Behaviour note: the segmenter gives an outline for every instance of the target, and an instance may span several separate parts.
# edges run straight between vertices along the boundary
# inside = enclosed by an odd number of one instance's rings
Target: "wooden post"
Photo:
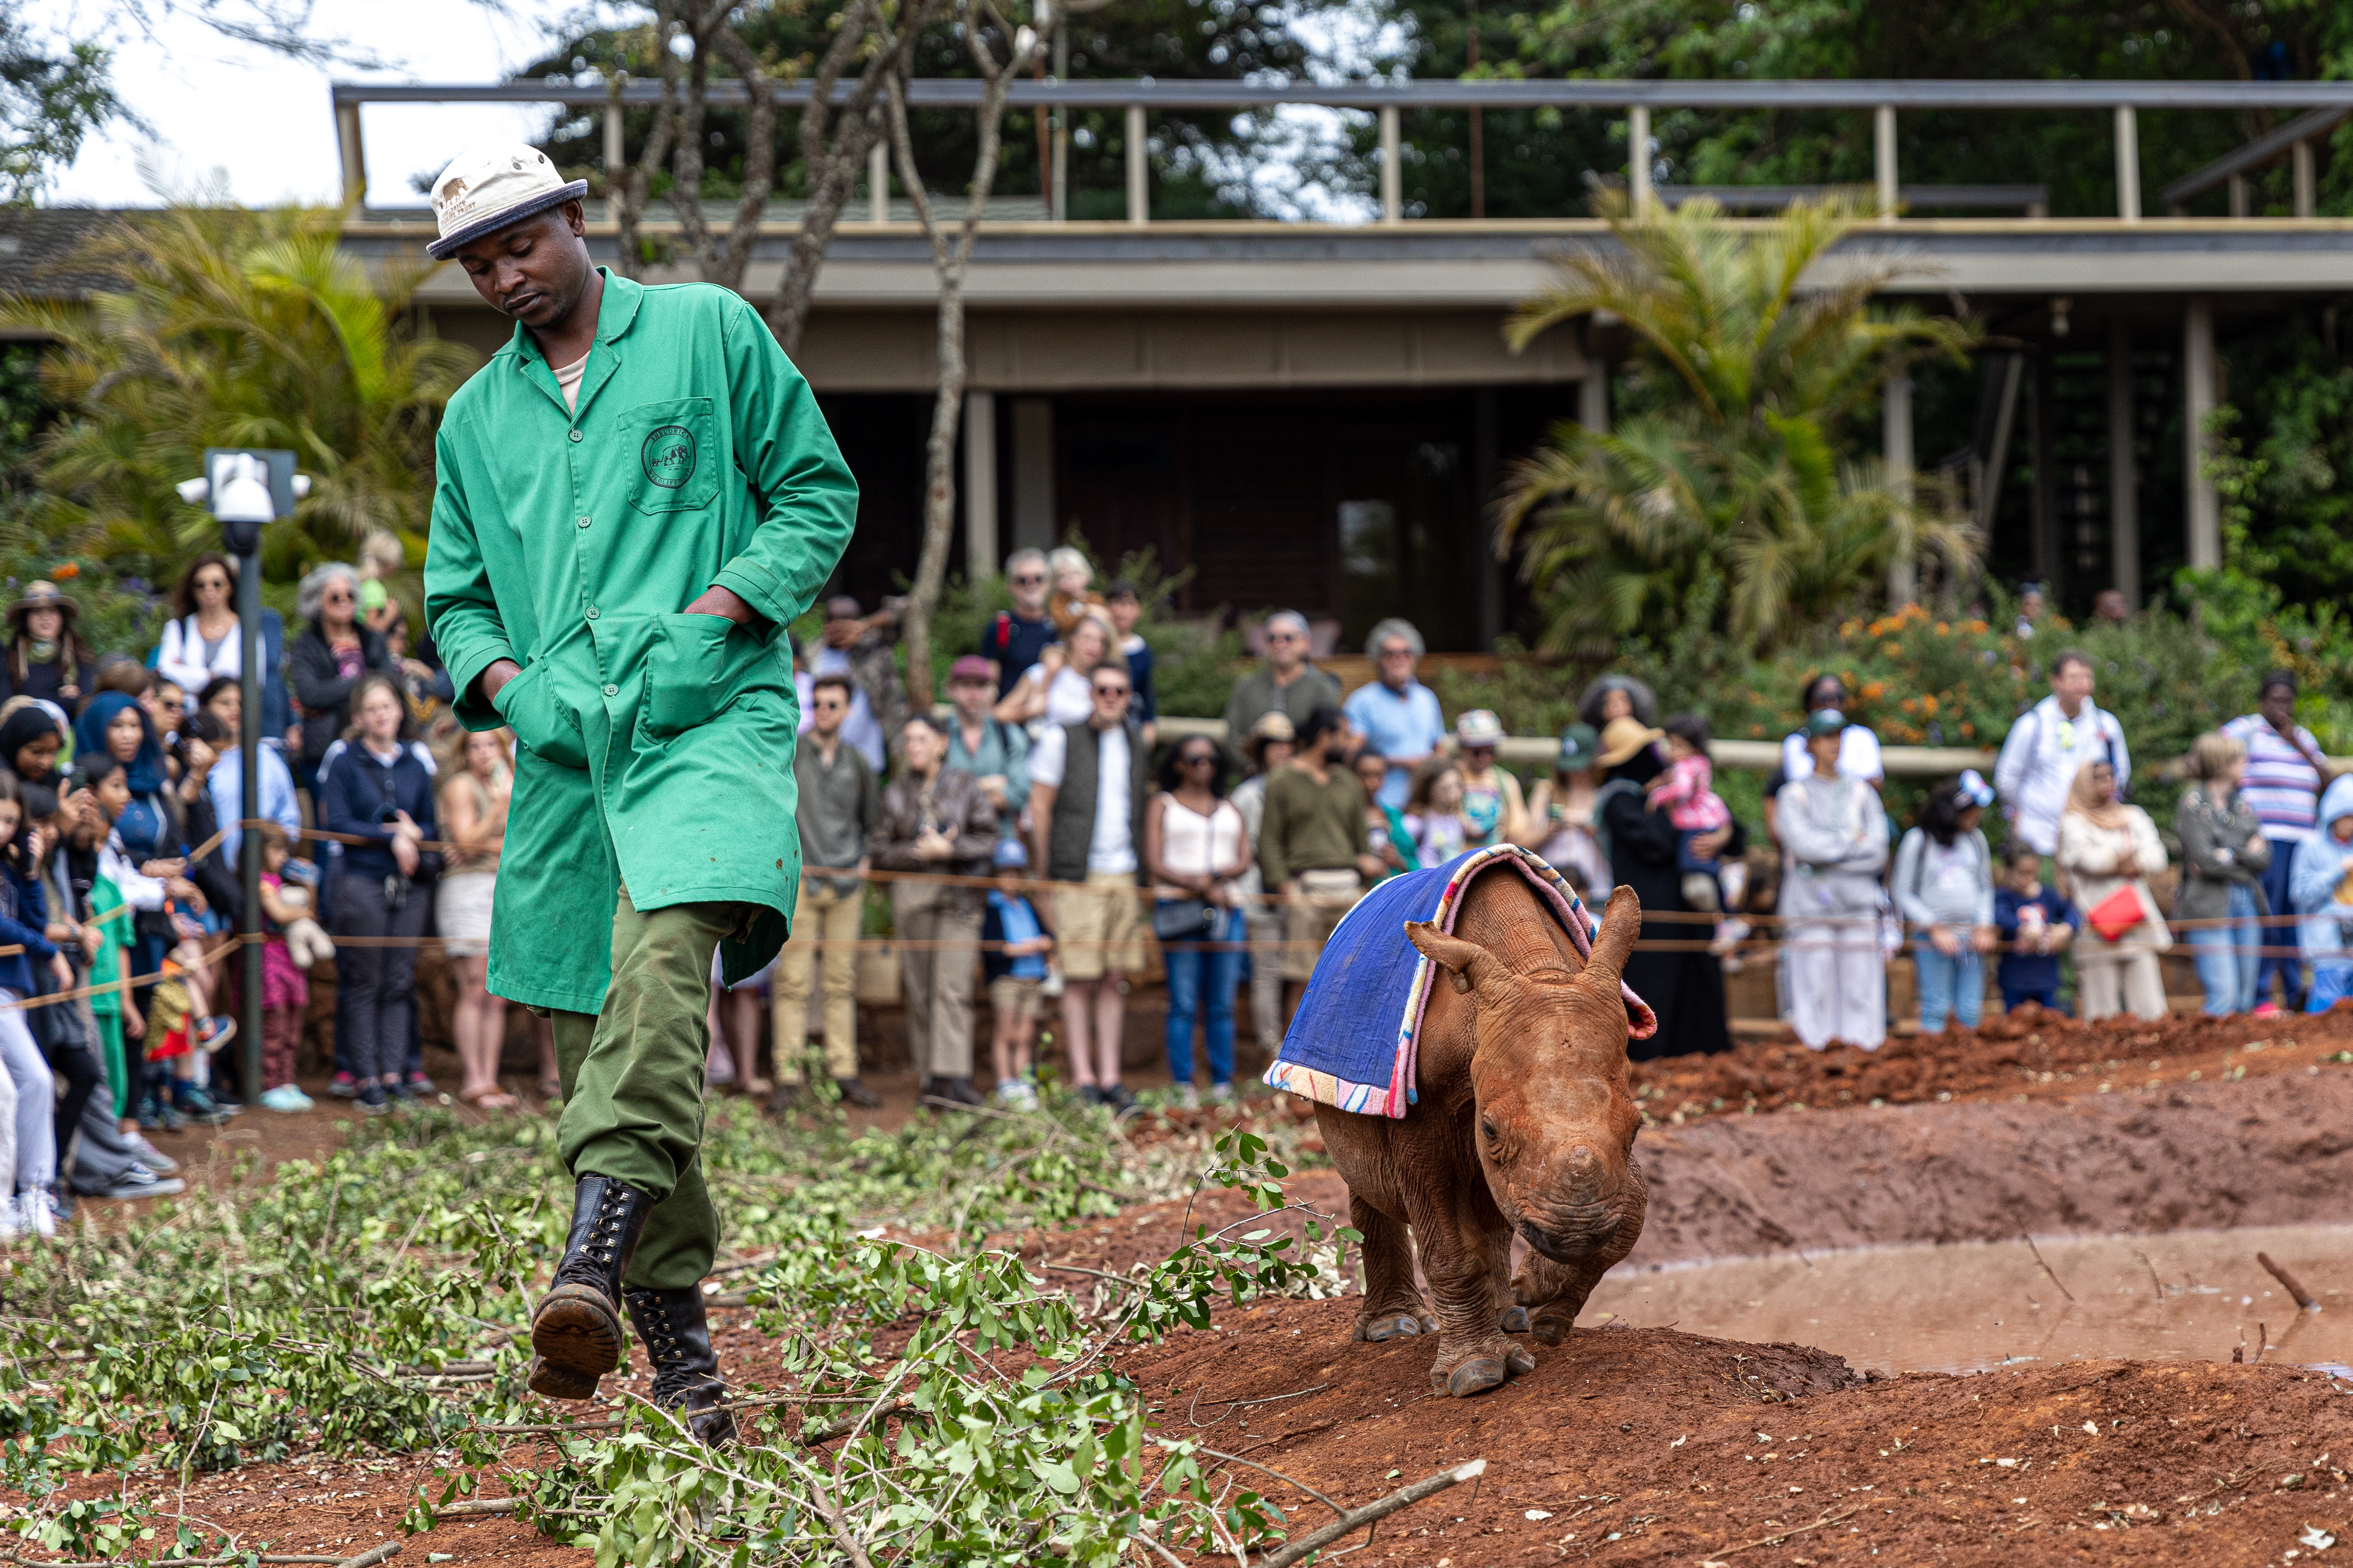
[[[2138,521],[2130,328],[2120,316],[2110,321],[2107,352],[2109,515],[2112,585],[2123,595],[2128,605],[2138,607],[2140,584]]]
[[[963,423],[966,568],[967,580],[977,582],[998,571],[997,490],[994,394],[984,391],[966,391]]]
[[[604,163],[605,180],[609,200],[614,198],[628,177],[625,126],[622,110],[617,106],[605,110],[603,118]]]
[[[1144,105],[1131,104],[1125,107],[1125,159],[1128,223],[1134,226],[1145,226],[1149,221],[1149,205],[1145,116]]]
[[[870,200],[870,221],[878,225],[889,222],[890,149],[887,142],[879,138],[869,152],[868,178]]]
[[[1907,367],[1899,361],[1890,365],[1883,384],[1883,455],[1888,486],[1907,506],[1913,498],[1915,466],[1911,384]],[[1888,594],[1891,608],[1915,602],[1917,595],[1917,563],[1908,552],[1898,554],[1889,564]]]
[[[335,110],[342,173],[343,202],[349,206],[364,205],[366,194],[366,177],[359,104],[337,104]]]
[[[1638,218],[1649,216],[1652,202],[1650,110],[1647,105],[1637,104],[1630,107],[1628,113],[1629,195],[1631,212]]]
[[[1895,108],[1883,103],[1874,110],[1874,152],[1879,221],[1884,225],[1896,222],[1899,201],[1899,187]]]
[[[2298,141],[2291,145],[2291,160],[2295,216],[2306,219],[2313,217],[2316,212],[2315,163],[2311,143],[2307,141]]]
[[[2215,570],[2221,565],[2219,492],[2213,479],[2204,470],[2211,446],[2207,425],[2216,406],[2216,365],[2211,300],[2193,297],[2185,310],[2183,367],[2184,393],[2185,487],[2187,493],[2187,559],[2192,570]]]
[[[2055,598],[2058,590],[2060,551],[2058,522],[2058,489],[2054,447],[2052,353],[2045,352],[2035,355],[2031,435],[2031,460],[2033,471],[2031,520],[2031,557],[2035,575],[2045,584],[2047,592]]]
[[[2124,222],[2138,222],[2141,218],[2141,208],[2136,110],[2130,106],[2117,106],[2115,110],[2115,131],[2118,216]]]
[[[2247,184],[2243,174],[2235,173],[2227,176],[2227,184],[2230,216],[2234,219],[2243,219],[2249,216],[2250,208]]]
[[[1381,221],[1386,224],[1397,224],[1402,221],[1401,176],[1401,132],[1399,110],[1392,104],[1378,110],[1378,120],[1381,157],[1380,194]]]

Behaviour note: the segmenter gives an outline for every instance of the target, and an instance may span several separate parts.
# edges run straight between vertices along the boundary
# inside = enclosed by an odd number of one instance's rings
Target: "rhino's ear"
[[[1484,948],[1440,931],[1434,923],[1427,921],[1408,921],[1403,928],[1409,941],[1419,951],[1448,971],[1456,992],[1467,994],[1499,967],[1499,962]]]
[[[1639,936],[1641,921],[1640,899],[1630,887],[1621,886],[1614,889],[1609,900],[1583,978],[1606,988],[1612,995],[1622,978],[1623,966]]]

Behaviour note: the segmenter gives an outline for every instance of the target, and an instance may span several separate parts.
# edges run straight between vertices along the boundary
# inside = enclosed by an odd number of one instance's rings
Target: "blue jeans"
[[[2274,911],[2274,922],[2264,929],[2262,941],[2263,946],[2293,949],[2300,947],[2300,922],[2291,915],[2290,880],[2297,843],[2293,840],[2270,840],[2271,858],[2261,880],[2268,908]],[[2290,1010],[2297,1010],[2304,993],[2301,953],[2260,957],[2252,993],[2256,1002],[2269,997],[2272,974],[2276,971],[2282,977],[2284,996]]]
[[[1246,952],[1243,916],[1240,910],[1229,911],[1216,946],[1194,943],[1167,943],[1163,948],[1169,997],[1165,1026],[1165,1042],[1172,1081],[1182,1086],[1193,1082],[1193,1037],[1197,1016],[1203,1020],[1204,1045],[1213,1085],[1229,1085],[1234,1070],[1234,1000]]]
[[[1939,952],[1925,935],[1915,940],[1915,964],[1918,980],[1919,1026],[1923,1032],[1934,1033],[1944,1028],[1948,1017],[1957,1018],[1963,1027],[1975,1027],[1980,1020],[1985,989],[1983,957],[1964,945],[1959,952],[1950,958]]]
[[[2280,940],[2276,932],[2267,938],[2256,920],[2257,910],[2253,889],[2235,882],[2229,887],[2228,925],[2194,928],[2187,933],[2205,997],[2204,1013],[2211,1017],[2252,1011],[2258,1000],[2258,979],[2263,962],[2253,949],[2268,942],[2275,945]],[[2300,986],[2290,985],[2291,997],[2300,993]]]
[[[2059,989],[2055,986],[2036,989],[2018,988],[2005,985],[2001,989],[2005,1011],[2015,1009],[2030,999],[2044,1008],[2057,1010]]]

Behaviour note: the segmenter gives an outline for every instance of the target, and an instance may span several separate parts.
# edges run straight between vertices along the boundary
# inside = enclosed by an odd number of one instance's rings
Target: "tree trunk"
[[[938,387],[927,450],[923,542],[902,621],[910,698],[919,710],[934,701],[931,660],[931,620],[944,585],[955,521],[956,495],[954,468],[965,384],[964,286],[978,227],[1000,161],[1003,105],[1013,77],[1027,68],[1062,18],[1059,5],[1048,9],[1042,35],[1024,26],[1015,37],[1013,58],[1000,66],[988,50],[981,0],[965,11],[964,26],[970,50],[987,84],[977,115],[978,143],[963,219],[952,242],[937,223],[915,163],[902,85],[893,80],[888,97],[890,130],[901,177],[933,251],[940,289],[937,316]]]
[[[617,229],[616,270],[633,280],[639,277],[642,266],[638,226],[644,212],[652,177],[668,157],[677,121],[675,58],[670,54],[669,42],[676,26],[674,0],[656,0],[654,38],[656,50],[663,61],[663,92],[644,152],[638,162],[617,172],[607,169],[608,199]],[[628,72],[617,69],[607,81],[607,113],[621,115],[621,92],[628,80]]]

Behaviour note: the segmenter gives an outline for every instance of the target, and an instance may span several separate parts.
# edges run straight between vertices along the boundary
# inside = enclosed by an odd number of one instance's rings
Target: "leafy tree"
[[[111,84],[109,52],[95,43],[77,41],[58,51],[43,47],[14,9],[0,9],[0,205],[31,205],[61,171],[73,162],[86,138],[125,110]]]
[[[32,518],[57,553],[89,555],[120,573],[161,581],[215,538],[216,526],[204,510],[181,501],[172,487],[198,472],[206,446],[290,447],[315,483],[294,514],[265,531],[264,570],[281,582],[320,560],[344,555],[368,530],[393,531],[420,561],[434,484],[433,439],[441,410],[475,362],[470,350],[427,336],[406,307],[421,271],[376,274],[337,248],[341,216],[330,211],[177,207],[121,219],[104,227],[69,265],[114,280],[82,305],[26,300],[0,301],[0,323],[46,336],[54,345],[41,361],[41,388],[63,416],[34,444],[44,494]]]
[[[1930,351],[1957,354],[1972,340],[1965,326],[1907,310],[1873,314],[1866,304],[1888,279],[1874,268],[1848,273],[1828,287],[1799,287],[1807,269],[1864,215],[1849,199],[1796,204],[1775,226],[1751,236],[1734,229],[1712,201],[1695,200],[1668,216],[1632,217],[1620,199],[1600,203],[1620,247],[1577,250],[1559,261],[1557,284],[1524,304],[1506,330],[1515,350],[1568,319],[1609,311],[1634,335],[1645,406],[1605,434],[1566,423],[1541,451],[1510,466],[1497,547],[1523,546],[1522,568],[1544,605],[1548,651],[1588,653],[1643,628],[1722,629],[1751,647],[1784,639],[1801,620],[1830,616],[1877,589],[1895,563],[1937,556],[1955,575],[1973,563],[1978,542],[1966,524],[1915,505],[1871,465],[1839,461],[1831,430],[1878,387],[1893,359]]]

